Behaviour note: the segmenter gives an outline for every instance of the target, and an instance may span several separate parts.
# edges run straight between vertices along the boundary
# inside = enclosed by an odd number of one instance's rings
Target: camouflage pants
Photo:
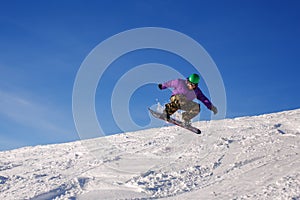
[[[170,115],[171,115],[180,109],[185,111],[186,112],[182,113],[182,118],[184,121],[188,121],[190,120],[197,115],[200,111],[200,105],[197,103],[196,102],[187,100],[185,96],[183,95],[172,95],[170,99],[170,103],[166,104],[165,107],[165,111]]]

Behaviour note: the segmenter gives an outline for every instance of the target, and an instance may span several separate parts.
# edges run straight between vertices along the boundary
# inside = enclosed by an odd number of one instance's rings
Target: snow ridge
[[[175,126],[170,126],[116,135],[84,141],[63,144],[29,147],[8,151],[0,152],[0,199],[29,199],[33,200],[46,199],[54,199],[58,200],[67,199],[162,199],[228,199],[242,200],[255,199],[279,199],[300,200],[300,109],[258,116],[205,122],[196,122],[192,125],[199,126],[204,134],[198,135]]]

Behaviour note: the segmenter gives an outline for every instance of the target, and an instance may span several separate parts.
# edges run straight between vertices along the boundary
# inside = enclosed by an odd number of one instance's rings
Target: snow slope
[[[197,122],[193,125],[200,127],[203,134],[197,135],[175,126],[171,126],[104,137],[96,139],[71,143],[42,146],[29,147],[8,151],[0,152],[0,199],[83,199],[155,199],[159,198],[168,199],[282,199],[300,200],[300,109],[258,116],[206,122]]]

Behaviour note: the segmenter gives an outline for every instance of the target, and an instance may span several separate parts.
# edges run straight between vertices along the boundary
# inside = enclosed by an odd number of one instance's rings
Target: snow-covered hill
[[[158,198],[171,199],[279,199],[300,200],[300,109],[252,117],[246,117],[216,121],[194,123],[194,125],[200,127],[203,134],[197,135],[175,126],[171,126],[111,136],[90,140],[71,143],[53,145],[29,147],[8,151],[0,152],[0,199],[128,199],[154,199]]]

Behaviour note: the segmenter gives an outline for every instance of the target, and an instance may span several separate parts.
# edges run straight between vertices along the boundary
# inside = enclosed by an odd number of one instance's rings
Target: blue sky
[[[194,39],[206,49],[218,67],[224,82],[227,98],[227,117],[231,117],[254,115],[298,108],[300,107],[299,79],[300,25],[300,2],[295,0],[285,1],[242,1],[238,0],[220,1],[171,1],[167,0],[139,1],[84,1],[72,0],[34,1],[0,0],[0,146],[0,150],[11,149],[24,146],[65,142],[78,140],[72,114],[72,93],[74,81],[81,64],[86,57],[99,43],[112,36],[126,30],[142,27],[161,27],[175,30],[183,33]],[[194,71],[185,61],[170,53],[154,50],[145,50],[131,53],[121,57],[107,70],[105,78],[100,81],[98,91],[104,92],[96,96],[96,107],[98,118],[104,126],[107,133],[116,133],[120,131],[113,121],[109,108],[112,87],[123,73],[135,66],[147,63],[161,63],[177,68],[183,65],[188,66],[180,72],[187,76]],[[168,100],[170,92],[157,90],[156,86],[152,84],[140,88],[133,94],[130,108],[132,117],[138,124],[145,125],[149,120],[146,107],[155,103],[158,98],[162,103]],[[209,97],[205,83],[201,82],[200,86]],[[203,120],[209,112],[203,106]]]

